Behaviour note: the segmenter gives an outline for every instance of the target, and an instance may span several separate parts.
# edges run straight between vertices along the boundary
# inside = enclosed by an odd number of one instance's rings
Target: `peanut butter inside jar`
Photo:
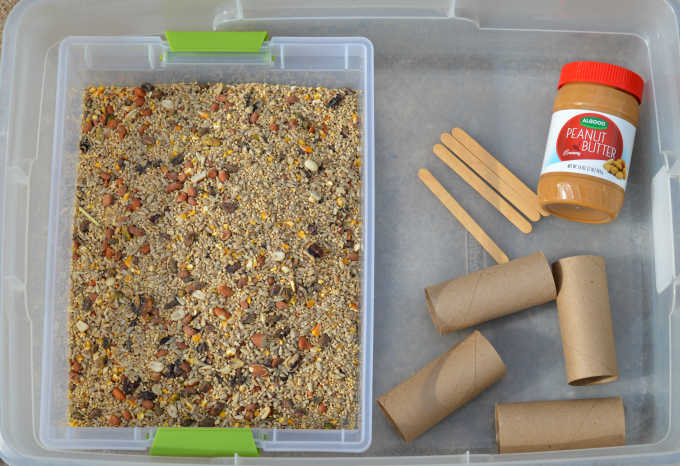
[[[563,67],[555,103],[541,177],[538,186],[538,196],[541,207],[557,217],[585,223],[609,223],[616,219],[623,205],[625,188],[629,173],[634,136],[638,122],[643,83],[642,78],[628,70],[617,66],[594,62],[574,62]]]

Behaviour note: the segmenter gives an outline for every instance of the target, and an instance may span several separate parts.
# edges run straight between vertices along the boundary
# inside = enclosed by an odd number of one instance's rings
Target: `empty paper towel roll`
[[[620,397],[591,399],[513,403],[500,403],[496,405],[496,435],[499,454],[565,450],[620,446],[625,445],[625,420],[623,403]]]
[[[478,331],[466,338],[384,395],[377,399],[377,403],[393,427],[404,441],[409,442],[420,435],[505,375],[507,370],[501,359],[489,342]]]
[[[609,300],[605,263],[604,258],[597,256],[587,255],[566,258],[553,263],[553,272],[558,291],[557,304],[567,374],[568,384],[577,386],[600,384],[618,380],[618,370]]]
[[[441,335],[500,317],[556,299],[556,287],[549,264],[541,251],[534,254],[488,268],[426,288],[425,293],[429,309],[437,331]]]

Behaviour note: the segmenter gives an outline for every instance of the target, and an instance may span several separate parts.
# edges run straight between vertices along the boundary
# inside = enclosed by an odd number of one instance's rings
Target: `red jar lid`
[[[567,64],[562,67],[558,87],[558,91],[565,83],[576,82],[590,82],[608,85],[615,87],[631,94],[635,97],[640,105],[643,92],[644,82],[640,76],[630,70],[614,65],[604,63],[587,61],[580,61]]]

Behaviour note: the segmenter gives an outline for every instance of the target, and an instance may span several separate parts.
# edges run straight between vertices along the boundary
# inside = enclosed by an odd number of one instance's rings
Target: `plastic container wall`
[[[74,206],[79,152],[80,128],[69,123],[81,120],[83,88],[94,86],[134,86],[140,83],[223,82],[233,84],[253,82],[335,88],[348,87],[362,92],[359,117],[364,126],[364,146],[358,149],[364,156],[363,175],[364,274],[362,293],[361,366],[362,374],[357,395],[359,409],[357,430],[317,430],[253,429],[259,447],[269,451],[329,451],[362,452],[370,446],[371,404],[371,385],[373,286],[373,183],[372,46],[366,39],[275,38],[265,43],[258,54],[202,54],[174,53],[158,38],[112,37],[71,37],[60,43],[57,85],[56,116],[50,202],[50,224],[48,241],[43,361],[50,361],[43,366],[40,440],[48,447],[58,449],[114,449],[146,450],[148,438],[153,438],[156,428],[68,428],[68,317]]]
[[[403,444],[380,413],[373,418],[373,441],[367,452],[347,458],[291,453],[284,459],[266,451],[263,458],[167,459],[171,464],[451,464],[466,463],[671,464],[680,462],[680,392],[672,381],[680,372],[677,286],[680,189],[680,141],[678,9],[677,1],[538,0],[507,2],[500,0],[459,0],[455,2],[357,2],[350,8],[339,8],[329,1],[196,1],[181,11],[181,3],[150,0],[102,2],[23,0],[12,12],[5,29],[0,77],[0,145],[2,264],[0,326],[0,454],[14,464],[161,464],[164,460],[139,453],[50,451],[39,440],[43,316],[58,49],[60,42],[71,35],[161,35],[165,29],[204,30],[268,30],[271,36],[363,36],[373,42],[375,54],[376,258],[373,397],[379,396],[468,334],[462,332],[439,338],[431,325],[421,288],[493,263],[416,180],[417,168],[428,168],[512,259],[542,249],[550,261],[572,254],[599,253],[607,262],[620,380],[599,387],[567,387],[555,306],[549,304],[476,327],[495,346],[508,368],[508,376],[411,444]],[[611,227],[578,229],[552,218],[542,219],[529,236],[521,236],[430,153],[440,134],[460,125],[532,188],[537,184],[559,70],[564,63],[577,60],[598,60],[624,66],[642,75],[646,84],[624,213]],[[627,417],[627,446],[609,449],[495,456],[493,404],[499,402],[622,395]]]

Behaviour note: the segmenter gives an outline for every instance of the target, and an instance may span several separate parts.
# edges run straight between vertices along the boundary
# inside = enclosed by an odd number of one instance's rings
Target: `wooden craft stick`
[[[432,175],[427,169],[421,169],[418,173],[420,178],[448,209],[463,225],[484,248],[492,257],[499,264],[510,261],[507,256],[491,239],[481,228]]]
[[[537,194],[535,193],[522,182],[511,172],[480,145],[471,137],[460,128],[453,128],[452,135],[464,146],[488,167],[509,185],[525,200],[530,204],[544,216],[548,216],[550,214],[539,206]]]
[[[539,212],[529,203],[523,198],[509,185],[480,160],[467,148],[450,134],[445,133],[441,135],[441,141],[464,162],[468,165],[493,187],[504,196],[532,221],[537,221],[541,218]]]
[[[510,221],[521,231],[527,234],[532,231],[532,225],[523,217],[495,191],[490,187],[480,178],[454,155],[441,144],[436,144],[433,149],[436,155],[449,166]],[[540,217],[538,213],[531,206],[527,206],[534,211],[536,216]]]

